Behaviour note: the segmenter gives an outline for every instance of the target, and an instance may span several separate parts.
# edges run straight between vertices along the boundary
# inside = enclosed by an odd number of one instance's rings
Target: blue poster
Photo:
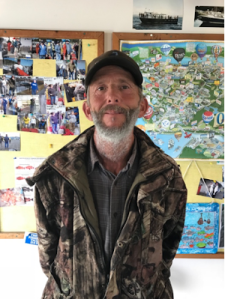
[[[219,203],[206,204],[192,203],[193,204],[188,203],[186,206],[186,215],[184,228],[182,236],[179,247],[177,252],[178,254],[197,253],[216,253],[218,249],[219,220]]]

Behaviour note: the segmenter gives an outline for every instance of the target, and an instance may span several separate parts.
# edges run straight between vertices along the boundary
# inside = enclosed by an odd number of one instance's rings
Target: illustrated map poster
[[[224,46],[222,42],[218,41],[162,41],[158,42],[144,41],[121,41],[119,49],[134,59],[138,64],[143,76],[143,93],[148,101],[149,105],[148,110],[145,116],[137,121],[136,125],[148,134],[153,141],[157,145],[167,154],[174,158],[218,159],[224,159]]]
[[[179,247],[177,252],[178,254],[197,253],[216,253],[218,249],[219,220],[219,203],[205,204],[197,204],[199,203],[189,204],[189,202],[186,206],[186,215],[184,228],[182,236]]]

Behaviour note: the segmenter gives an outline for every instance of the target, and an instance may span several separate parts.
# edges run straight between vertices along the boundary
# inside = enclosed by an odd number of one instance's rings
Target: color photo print
[[[46,99],[46,104],[49,105],[64,106],[64,91],[63,78],[61,77],[44,77],[44,90],[42,91],[42,95],[45,95]]]
[[[33,38],[32,41],[32,58],[38,59],[46,59],[67,60],[78,60],[82,59],[82,40],[80,39],[51,39]]]
[[[42,102],[42,98],[41,97],[36,95],[37,96],[17,96],[15,101],[13,103],[14,108],[15,106],[17,117],[17,130],[22,131],[36,133],[46,133],[47,128],[46,124],[47,120],[46,111],[46,101]]]
[[[85,86],[84,85],[83,80],[78,80],[76,81],[65,81],[64,85],[65,95],[66,93],[66,98],[68,103],[78,101],[85,100],[86,98]]]
[[[199,184],[197,192],[197,195],[199,195],[213,198],[220,199],[224,199],[224,182],[220,182],[216,180],[212,180],[203,178],[201,178]]]
[[[0,132],[0,151],[19,151],[21,150],[21,146],[20,133],[16,132]]]
[[[13,37],[1,37],[0,40],[0,50],[1,48],[3,58],[29,58],[33,57],[31,55],[32,39],[31,38]]]
[[[69,80],[74,80],[79,79],[79,80],[83,79],[84,81],[85,77],[86,69],[86,64],[85,60],[74,60],[70,59],[72,60],[57,60],[56,63],[56,76],[59,77],[63,77],[64,80],[68,79]]]
[[[8,188],[6,189],[1,189],[0,192],[0,207],[21,206],[26,204],[22,188]]]
[[[32,59],[14,58],[3,58],[3,74],[11,75],[26,76],[32,76],[33,72],[33,61]]]
[[[61,134],[60,127],[63,126],[64,121],[66,114],[66,110],[64,106],[57,106],[51,105],[53,106],[47,106],[47,133],[50,134]]]
[[[224,27],[224,6],[196,6],[195,8],[194,27]]]
[[[80,133],[80,126],[79,115],[79,111],[78,107],[66,107],[66,114],[61,127],[60,126],[61,134],[64,135],[79,135]]]

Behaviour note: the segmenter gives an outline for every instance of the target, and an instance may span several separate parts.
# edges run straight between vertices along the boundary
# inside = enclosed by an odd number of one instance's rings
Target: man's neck
[[[94,141],[98,157],[101,163],[104,167],[106,169],[112,173],[116,175],[125,167],[131,155],[134,142],[134,137],[133,133],[130,135],[124,138],[120,143],[108,142],[107,142],[98,135],[96,131],[95,130],[94,137]]]

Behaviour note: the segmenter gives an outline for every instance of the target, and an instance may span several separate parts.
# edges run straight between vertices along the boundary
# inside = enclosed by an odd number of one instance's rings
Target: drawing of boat
[[[169,139],[168,144],[168,149],[169,149],[173,148],[175,143],[173,139],[171,139],[173,138]]]
[[[139,13],[139,17],[142,23],[147,24],[177,24],[178,22],[178,16],[173,16],[165,14],[150,12],[145,12],[143,13]]]

